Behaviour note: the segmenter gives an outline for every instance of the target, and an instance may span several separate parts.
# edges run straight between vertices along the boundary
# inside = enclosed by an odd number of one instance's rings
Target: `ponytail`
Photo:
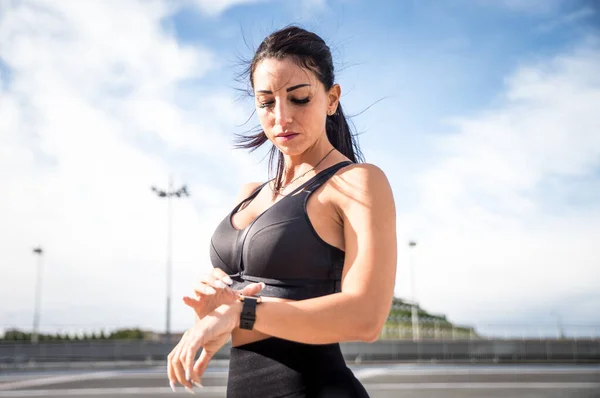
[[[354,163],[364,162],[364,158],[357,141],[355,137],[352,133],[349,125],[343,112],[342,106],[338,103],[337,111],[332,115],[327,117],[326,124],[326,128],[327,136],[331,144],[340,152]]]

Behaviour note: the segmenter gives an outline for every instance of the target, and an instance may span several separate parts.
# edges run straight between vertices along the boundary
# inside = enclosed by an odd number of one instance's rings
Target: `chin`
[[[299,155],[303,153],[307,150],[307,146],[303,143],[297,142],[290,142],[286,144],[278,143],[271,139],[271,143],[281,152],[285,155],[290,156],[295,156]]]
[[[302,147],[299,147],[295,145],[293,147],[292,145],[288,146],[280,145],[275,146],[285,155],[290,156],[295,156],[300,155],[306,151],[306,148]]]

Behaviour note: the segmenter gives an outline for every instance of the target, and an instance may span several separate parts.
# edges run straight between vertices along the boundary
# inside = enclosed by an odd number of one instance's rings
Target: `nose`
[[[280,126],[281,126],[283,131],[285,131],[287,126],[292,122],[292,110],[282,101],[278,101],[275,105],[274,113],[275,115],[275,123]]]

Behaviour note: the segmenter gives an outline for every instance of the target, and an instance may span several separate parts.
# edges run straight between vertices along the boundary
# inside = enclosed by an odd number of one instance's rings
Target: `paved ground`
[[[393,397],[412,398],[503,398],[508,397],[521,398],[600,398],[600,365],[539,365],[438,365],[378,364],[352,367],[356,375],[363,383],[373,398],[389,398]],[[92,396],[102,398],[145,396],[159,398],[164,397],[189,396],[181,386],[175,394],[169,389],[164,366],[144,369],[45,371],[12,371],[2,370],[0,374],[0,398],[17,397],[61,397],[80,398]],[[225,363],[210,367],[203,380],[204,388],[195,390],[197,395],[209,398],[224,397],[227,374]]]

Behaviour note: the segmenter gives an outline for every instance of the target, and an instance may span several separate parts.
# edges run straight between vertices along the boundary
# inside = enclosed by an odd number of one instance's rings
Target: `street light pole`
[[[557,337],[557,339],[564,339],[565,337],[565,335],[563,329],[561,325],[561,319],[559,314],[557,311],[553,310],[551,313],[556,316]]]
[[[151,188],[152,191],[156,193],[158,197],[167,199],[168,214],[167,237],[167,250],[166,273],[166,341],[170,343],[171,337],[171,306],[172,284],[172,233],[172,207],[171,198],[174,197],[180,198],[186,196],[190,196],[186,184],[176,190],[173,190],[173,179],[171,175],[169,177],[168,190],[161,190],[153,186]]]
[[[34,344],[38,343],[39,337],[39,328],[40,310],[41,300],[42,264],[43,266],[42,260],[43,250],[41,247],[33,248],[33,253],[38,256],[37,267],[37,272],[35,289],[35,293],[34,316],[33,320],[32,343]]]
[[[411,298],[412,303],[411,306],[411,312],[412,330],[413,340],[420,340],[420,332],[418,310],[416,302],[415,284],[414,267],[414,261],[413,248],[417,245],[416,241],[409,241],[408,246],[409,246],[410,266],[410,276]]]

